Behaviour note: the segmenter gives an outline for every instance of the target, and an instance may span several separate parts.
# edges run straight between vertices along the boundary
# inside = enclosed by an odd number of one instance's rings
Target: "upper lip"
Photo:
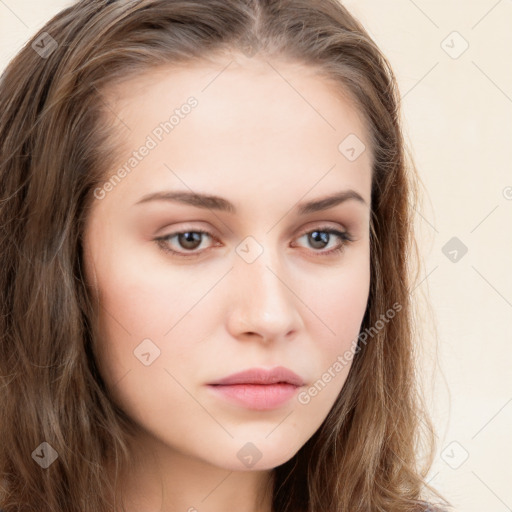
[[[296,386],[300,386],[304,385],[303,379],[298,375],[289,369],[281,366],[270,369],[258,368],[253,368],[233,374],[209,384],[212,385],[223,385],[246,384],[273,384],[282,382],[292,384]]]

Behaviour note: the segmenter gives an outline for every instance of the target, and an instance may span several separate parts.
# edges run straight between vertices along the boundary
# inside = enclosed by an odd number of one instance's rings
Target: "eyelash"
[[[173,250],[169,248],[168,240],[177,236],[188,233],[199,233],[210,236],[212,239],[216,239],[207,231],[200,229],[188,229],[171,233],[167,235],[153,239],[164,252],[183,258],[196,258],[209,249],[197,252],[192,252],[188,254]],[[341,231],[326,226],[322,227],[319,227],[302,233],[299,237],[317,232],[326,233],[338,236],[343,242],[337,247],[326,252],[312,251],[318,253],[314,256],[325,257],[340,254],[348,243],[354,241],[354,239],[348,231]]]

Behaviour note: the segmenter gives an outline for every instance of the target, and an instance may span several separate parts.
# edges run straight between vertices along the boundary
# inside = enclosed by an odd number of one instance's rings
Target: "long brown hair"
[[[443,498],[424,481],[435,454],[434,430],[415,380],[414,306],[410,294],[420,270],[408,263],[418,251],[412,228],[412,209],[416,203],[418,177],[400,128],[400,97],[391,66],[361,24],[337,0],[84,0],[60,12],[35,35],[9,64],[0,80],[0,451],[1,505],[6,512],[29,510],[96,512],[112,510],[116,486],[104,468],[110,463],[117,469],[131,466],[127,438],[135,431],[132,422],[110,399],[94,361],[96,310],[83,277],[82,231],[96,188],[110,175],[120,143],[104,93],[108,85],[162,65],[197,62],[236,50],[251,56],[282,58],[316,68],[320,76],[336,82],[340,94],[348,95],[366,121],[372,146],[371,287],[362,330],[372,336],[360,339],[349,375],[335,404],[322,425],[294,457],[274,470],[273,511],[278,512],[384,511],[391,512],[425,510],[425,499]],[[384,323],[382,315],[398,303],[401,311]],[[425,452],[421,466],[419,451]],[[39,456],[48,467],[36,462]]]

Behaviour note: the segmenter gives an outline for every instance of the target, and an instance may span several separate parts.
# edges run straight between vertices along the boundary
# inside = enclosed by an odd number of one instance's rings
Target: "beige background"
[[[424,316],[425,386],[438,432],[438,452],[429,479],[461,512],[512,512],[512,377],[512,277],[509,269],[512,261],[512,74],[512,0],[442,1],[438,0],[351,0],[344,3],[362,22],[390,60],[397,77],[403,99],[404,129],[425,186],[425,200],[416,217],[424,263],[424,279],[414,292],[420,300],[429,293],[433,314]],[[0,70],[49,18],[71,2],[59,0],[0,0]],[[457,237],[453,245],[445,246],[453,237]],[[431,363],[438,358],[437,372]],[[468,248],[462,256],[461,243]],[[435,329],[439,347],[436,353]]]

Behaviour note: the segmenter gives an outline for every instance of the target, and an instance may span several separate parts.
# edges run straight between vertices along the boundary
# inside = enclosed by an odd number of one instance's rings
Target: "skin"
[[[326,80],[307,67],[282,61],[267,61],[235,55],[226,60],[177,68],[162,67],[111,87],[108,101],[125,144],[119,149],[119,167],[141,146],[154,128],[193,95],[199,103],[135,168],[92,206],[84,234],[85,268],[88,283],[100,302],[100,339],[96,351],[99,368],[113,398],[141,429],[132,449],[139,461],[122,479],[123,494],[128,512],[184,511],[217,512],[228,510],[270,512],[272,469],[292,458],[325,420],[347,378],[350,361],[305,405],[295,396],[284,405],[270,411],[257,411],[228,403],[213,395],[205,384],[247,368],[286,366],[305,379],[301,392],[310,388],[353,343],[359,333],[368,298],[370,281],[369,229],[371,189],[371,157],[369,149],[351,162],[337,149],[341,141],[352,132],[369,148],[368,132],[354,107]],[[137,202],[147,194],[168,189],[216,194],[234,203],[237,215],[166,201]],[[358,192],[366,203],[351,199],[325,211],[297,216],[296,204],[348,189]],[[182,258],[166,253],[154,238],[199,229],[209,231],[192,247],[175,235],[166,245],[177,251],[201,254],[196,258]],[[324,254],[344,242],[335,235],[327,235],[322,245],[304,233],[326,227],[350,232],[353,238],[340,253]],[[161,352],[147,367],[133,353],[144,339],[150,339]],[[254,237],[263,252],[250,264],[236,250],[246,237]],[[251,468],[242,462],[236,454],[250,441],[262,455]],[[116,172],[110,168],[106,179]]]

